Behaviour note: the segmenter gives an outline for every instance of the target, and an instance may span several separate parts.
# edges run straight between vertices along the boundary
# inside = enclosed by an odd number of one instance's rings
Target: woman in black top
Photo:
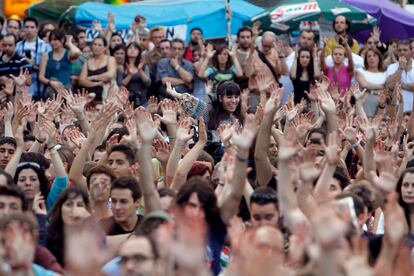
[[[309,47],[303,47],[296,53],[294,61],[291,68],[290,75],[294,88],[294,102],[299,103],[303,98],[308,99],[304,91],[310,91],[310,86],[315,84],[315,79],[320,76],[319,61],[317,57],[316,46],[313,54]]]
[[[144,60],[141,55],[142,53],[140,46],[136,42],[132,42],[127,46],[126,51],[126,55],[122,77],[119,83],[128,89],[130,93],[129,100],[134,103],[134,106],[137,107],[146,103],[147,101],[147,89],[150,85],[151,81],[149,73],[149,67],[145,64]]]
[[[100,102],[107,96],[104,93],[104,86],[108,87],[115,79],[116,75],[116,62],[114,57],[106,55],[107,42],[105,38],[100,35],[93,40],[92,45],[92,57],[83,65],[79,80],[80,85],[85,88],[90,93],[95,93],[95,100]]]

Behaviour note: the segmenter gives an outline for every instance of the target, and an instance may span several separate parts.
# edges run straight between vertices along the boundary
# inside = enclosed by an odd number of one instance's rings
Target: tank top
[[[48,52],[48,60],[47,62],[45,75],[47,79],[55,79],[59,81],[66,87],[71,87],[71,77],[70,79],[71,73],[72,64],[71,62],[68,55],[69,51],[65,50],[63,57],[59,60],[54,59],[53,56],[53,51]]]
[[[87,64],[88,69],[87,74],[88,77],[102,74],[108,71],[108,57],[106,63],[104,66],[94,70],[91,70],[89,67],[89,60]],[[96,97],[95,96],[95,101],[102,101],[103,86],[97,86],[95,87],[90,87],[85,89],[90,93],[95,93]]]

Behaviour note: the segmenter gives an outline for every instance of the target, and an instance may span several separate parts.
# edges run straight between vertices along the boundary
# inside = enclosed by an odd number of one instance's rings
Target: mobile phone
[[[29,59],[33,58],[32,57],[32,54],[30,50],[25,50],[24,53],[25,51],[25,56]]]

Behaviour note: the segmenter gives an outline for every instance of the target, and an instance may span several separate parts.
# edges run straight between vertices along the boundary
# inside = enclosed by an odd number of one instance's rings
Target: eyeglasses
[[[120,264],[125,264],[130,261],[134,262],[135,263],[139,263],[144,262],[149,260],[153,260],[155,258],[152,256],[147,256],[143,254],[138,254],[140,253],[128,256],[120,256],[121,258],[120,262],[122,263]]]

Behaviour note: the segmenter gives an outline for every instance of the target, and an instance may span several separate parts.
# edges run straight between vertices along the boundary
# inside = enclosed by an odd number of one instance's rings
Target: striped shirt
[[[16,47],[16,51],[19,55],[23,56],[27,56],[26,52],[30,51],[30,55],[34,62],[34,67],[32,71],[32,84],[29,88],[29,93],[34,96],[35,99],[38,99],[42,97],[43,89],[43,84],[39,81],[38,76],[38,69],[40,65],[43,54],[48,52],[52,50],[50,45],[38,37],[37,37],[35,42],[29,42],[24,39],[18,42]]]
[[[20,73],[20,68],[27,69],[25,68],[30,69],[30,65],[26,57],[21,56],[16,53],[6,62],[5,60],[4,62],[5,54],[3,53],[0,58],[0,76],[8,76],[11,74],[17,77]]]

